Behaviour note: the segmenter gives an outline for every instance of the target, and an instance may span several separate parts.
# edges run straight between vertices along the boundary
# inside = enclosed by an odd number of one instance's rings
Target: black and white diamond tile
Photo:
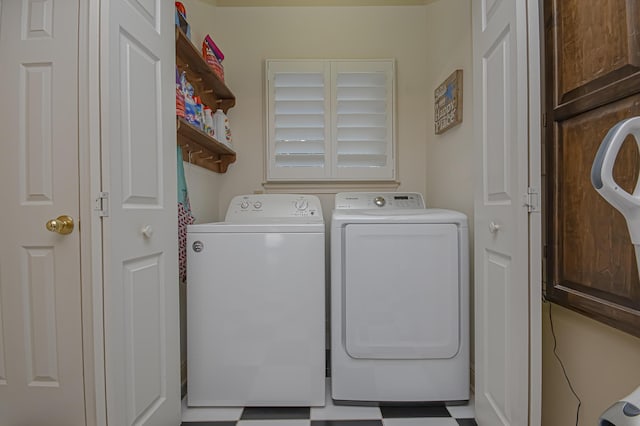
[[[186,406],[186,398],[183,402],[182,413],[182,426],[188,426],[475,426],[473,400],[468,405],[456,406],[385,406],[378,407],[370,406],[336,406],[331,399],[328,382],[327,388],[326,403],[325,407],[280,407],[192,408]]]

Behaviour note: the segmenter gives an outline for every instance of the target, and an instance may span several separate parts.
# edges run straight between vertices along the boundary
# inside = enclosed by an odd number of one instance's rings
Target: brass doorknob
[[[69,234],[73,231],[74,227],[74,223],[72,217],[66,215],[62,215],[57,218],[49,220],[46,224],[47,230],[58,233],[64,235]]]

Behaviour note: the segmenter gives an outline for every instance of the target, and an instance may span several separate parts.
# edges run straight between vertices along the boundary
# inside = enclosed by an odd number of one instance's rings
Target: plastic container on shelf
[[[187,81],[184,87],[185,109],[185,118],[187,122],[196,127],[200,128],[199,114],[198,113],[196,103],[194,97],[194,91],[192,85]]]
[[[213,136],[214,134],[214,128],[213,113],[210,107],[206,106],[205,105],[203,109],[204,113],[204,129],[203,129],[208,135]]]
[[[202,46],[202,54],[205,61],[211,68],[215,74],[219,77],[221,81],[224,81],[224,69],[222,63],[224,55],[208,34],[203,41]]]
[[[232,143],[231,131],[228,118],[221,109],[217,109],[213,115],[214,129],[214,137],[220,142],[225,144],[230,147]]]
[[[180,74],[176,66],[176,116],[178,117],[185,118],[185,99],[182,86]]]
[[[190,26],[186,19],[186,10],[184,6],[181,2],[175,2],[175,25],[179,27],[185,34],[189,40],[191,37]]]
[[[194,96],[195,105],[196,109],[197,120],[199,125],[199,128],[204,131],[205,124],[204,119],[204,107],[201,100],[199,96]]]

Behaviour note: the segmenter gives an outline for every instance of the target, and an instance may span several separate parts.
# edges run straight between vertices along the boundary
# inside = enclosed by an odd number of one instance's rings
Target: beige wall
[[[551,308],[554,328],[557,339],[557,351],[565,366],[569,377],[576,392],[582,401],[579,425],[596,425],[600,414],[613,403],[628,394],[640,385],[640,339],[624,333],[554,304]],[[574,425],[577,402],[571,393],[563,375],[560,365],[553,354],[553,341],[549,319],[549,303],[543,305],[543,362],[542,425]]]
[[[427,102],[427,145],[426,166],[427,172],[426,197],[431,207],[447,208],[461,211],[468,215],[470,223],[473,223],[473,136],[472,132],[473,122],[472,99],[473,101],[472,71],[471,8],[471,0],[446,1],[442,0],[433,3],[428,8],[427,21],[426,25],[429,29],[429,42],[425,43],[426,55],[428,61],[427,80],[429,84],[428,90],[425,94]],[[434,129],[434,90],[456,69],[463,69],[463,122],[440,135],[436,135]]]
[[[432,112],[428,111],[433,90],[428,80],[429,62],[423,53],[426,40],[436,37],[425,23],[430,5],[414,6],[327,7],[216,7],[212,1],[185,0],[189,22],[192,27],[192,38],[197,46],[205,35],[209,32],[226,55],[224,65],[227,83],[237,97],[237,104],[229,113],[238,160],[225,175],[202,178],[214,189],[208,193],[196,193],[189,187],[194,210],[203,198],[218,193],[218,218],[223,216],[227,204],[234,195],[263,190],[264,170],[264,60],[270,58],[395,58],[397,73],[397,131],[398,179],[401,183],[399,190],[426,192],[427,171],[424,163],[427,147],[425,143],[432,124]],[[331,197],[325,196],[322,203],[326,214],[332,208]],[[294,190],[301,192],[314,192],[303,186]]]
[[[218,7],[212,23],[211,33],[226,55],[224,63],[227,82],[237,96],[237,105],[229,113],[238,160],[230,169],[222,186],[220,197],[221,206],[226,205],[234,195],[261,190],[264,177],[264,60],[270,58],[286,59],[297,58],[326,58],[330,59],[353,58],[395,58],[397,74],[397,136],[400,189],[424,192],[426,171],[424,167],[427,99],[424,95],[429,89],[425,78],[428,66],[422,47],[429,34],[425,25],[426,6],[403,6],[399,7]],[[325,217],[330,213],[332,205],[325,205]],[[307,193],[308,188],[302,187],[298,191]]]
[[[448,1],[432,1],[416,6],[316,7],[216,7],[212,1],[184,0],[196,46],[206,33],[211,34],[226,55],[225,66],[226,81],[237,97],[237,105],[229,112],[238,159],[224,176],[201,177],[214,187],[210,192],[191,194],[194,210],[201,201],[199,197],[218,193],[218,217],[224,214],[225,207],[234,195],[263,190],[264,170],[264,60],[268,58],[395,58],[397,62],[397,145],[399,190],[423,192],[429,205],[464,211],[472,222],[471,143],[472,113],[470,0]],[[459,68],[464,69],[464,119],[462,124],[440,136],[435,135],[433,129],[433,91],[452,71]]]

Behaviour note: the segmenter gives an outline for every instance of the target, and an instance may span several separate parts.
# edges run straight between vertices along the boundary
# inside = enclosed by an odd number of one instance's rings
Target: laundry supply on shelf
[[[200,127],[200,122],[198,118],[198,113],[196,103],[194,99],[194,90],[192,85],[185,78],[183,87],[185,102],[185,118],[187,122],[198,128]]]
[[[199,124],[198,127],[202,130],[204,130],[204,107],[201,100],[199,96],[194,96],[195,107],[196,111],[197,120]]]
[[[190,27],[186,19],[186,10],[184,6],[181,2],[175,2],[175,25],[181,29],[190,40],[191,36]]]
[[[214,136],[214,129],[213,112],[210,107],[205,105],[203,109],[204,113],[204,129],[203,127],[204,132],[211,136]]]
[[[205,61],[212,69],[216,75],[220,78],[220,80],[224,81],[224,69],[222,63],[224,59],[224,55],[208,34],[204,39],[202,45],[202,54]]]
[[[225,56],[209,35],[205,36],[204,42],[212,51],[212,52],[218,60],[220,62],[224,61]]]
[[[228,117],[224,113],[219,107],[213,115],[214,129],[214,136],[218,141],[227,145],[231,148],[232,140],[231,131]]]
[[[185,118],[185,100],[183,91],[182,86],[180,72],[176,66],[176,116],[178,117]]]

